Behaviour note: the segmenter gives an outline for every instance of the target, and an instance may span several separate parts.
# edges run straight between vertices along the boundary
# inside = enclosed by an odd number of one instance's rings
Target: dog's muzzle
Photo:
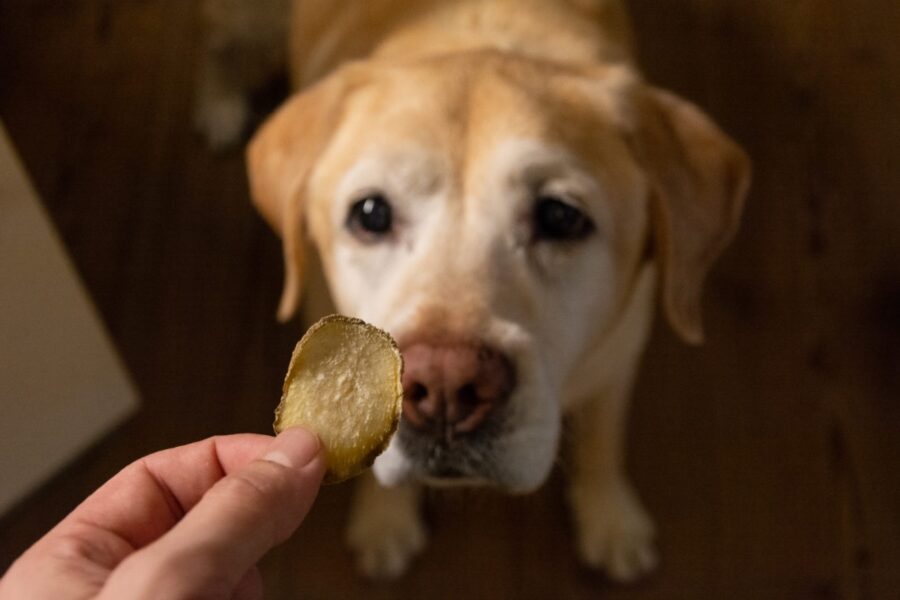
[[[489,477],[491,465],[483,463],[490,458],[485,450],[494,432],[498,431],[503,409],[515,388],[516,379],[513,364],[503,353],[484,345],[415,343],[402,349],[405,365],[403,379],[403,421],[400,432],[403,443],[421,475],[443,478]]]

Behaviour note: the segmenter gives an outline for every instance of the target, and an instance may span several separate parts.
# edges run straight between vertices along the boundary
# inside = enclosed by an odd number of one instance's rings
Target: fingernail
[[[291,468],[299,469],[310,463],[319,453],[321,449],[320,439],[313,433],[301,427],[293,427],[284,431],[276,437],[268,451],[262,458],[269,461]]]

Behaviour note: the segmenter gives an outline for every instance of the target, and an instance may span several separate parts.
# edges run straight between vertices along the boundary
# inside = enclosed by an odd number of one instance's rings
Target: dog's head
[[[376,473],[385,483],[408,478],[481,480],[519,491],[534,488],[546,478],[555,458],[562,412],[570,398],[574,377],[589,384],[600,374],[574,372],[588,354],[597,352],[629,308],[637,289],[658,264],[660,302],[672,327],[689,342],[701,341],[700,294],[705,274],[736,228],[748,179],[748,163],[742,151],[693,105],[641,82],[627,66],[572,68],[485,51],[402,64],[351,63],[286,103],[255,136],[248,153],[252,194],[261,212],[283,237],[287,278],[279,316],[291,316],[301,294],[305,245],[310,240],[319,250],[332,296],[339,310],[385,328],[397,338],[406,357],[404,419],[391,447],[375,464]]]

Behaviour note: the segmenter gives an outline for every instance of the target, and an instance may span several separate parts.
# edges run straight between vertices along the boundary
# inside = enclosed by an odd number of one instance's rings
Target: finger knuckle
[[[221,481],[221,489],[217,490],[225,502],[245,513],[250,519],[261,513],[265,513],[267,523],[271,524],[276,531],[282,527],[282,521],[290,521],[294,512],[294,507],[300,504],[300,499],[297,482],[291,476],[289,469],[266,461],[257,461],[248,468]]]
[[[92,542],[77,534],[63,534],[54,538],[48,549],[51,554],[57,558],[65,561],[87,559],[91,559],[95,552],[95,546]]]
[[[281,497],[287,487],[287,480],[284,474],[278,468],[271,468],[267,465],[258,463],[249,468],[223,479],[220,485],[219,493],[251,506],[256,506],[262,504],[269,504]]]

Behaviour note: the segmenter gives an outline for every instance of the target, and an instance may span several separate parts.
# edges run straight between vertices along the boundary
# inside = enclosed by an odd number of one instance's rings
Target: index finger
[[[53,530],[50,535],[86,525],[109,531],[125,541],[134,549],[140,548],[154,541],[171,528],[200,500],[205,492],[226,475],[237,471],[262,454],[274,440],[272,436],[253,434],[238,434],[212,437],[201,441],[155,453],[131,463],[84,501]]]
[[[310,432],[296,427],[285,430],[277,437],[264,456],[216,483],[196,506],[172,529],[155,542],[127,557],[114,571],[104,587],[101,597],[108,598],[134,597],[145,598],[230,597],[241,576],[271,548],[287,539],[299,526],[314,501],[325,470],[321,442]]]

